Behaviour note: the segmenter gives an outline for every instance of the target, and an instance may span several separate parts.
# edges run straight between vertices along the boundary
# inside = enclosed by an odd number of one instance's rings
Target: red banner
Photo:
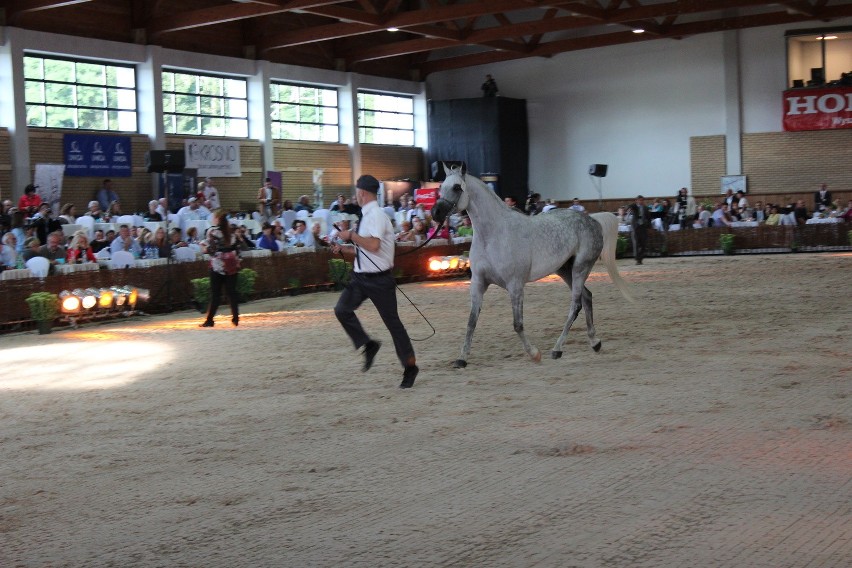
[[[438,197],[439,187],[422,187],[415,190],[415,199],[417,204],[423,206],[425,211],[429,212],[436,202]]]
[[[785,131],[823,130],[832,129],[852,128],[852,87],[837,87],[833,88],[795,89],[784,92],[784,117],[783,121]]]

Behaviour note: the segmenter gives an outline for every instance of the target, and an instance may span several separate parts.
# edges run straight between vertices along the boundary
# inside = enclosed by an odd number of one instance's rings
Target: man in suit
[[[831,192],[827,188],[827,184],[823,183],[820,188],[815,194],[814,200],[815,204],[815,210],[821,212],[831,207],[832,201]]]
[[[631,232],[634,250],[634,255],[636,263],[641,265],[647,248],[648,230],[651,225],[651,219],[652,215],[649,209],[645,204],[644,196],[638,195],[634,203],[629,206],[628,211],[631,218]]]

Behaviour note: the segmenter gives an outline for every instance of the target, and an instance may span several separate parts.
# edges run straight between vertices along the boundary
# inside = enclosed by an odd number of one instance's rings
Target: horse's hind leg
[[[568,333],[578,315],[581,308],[587,308],[587,325],[591,320],[591,292],[583,286],[593,263],[582,263],[582,268],[577,267],[578,259],[571,259],[556,272],[568,285],[571,289],[571,301],[566,322],[560,336],[557,340],[551,354],[553,359],[557,359],[562,356],[564,343]],[[594,329],[590,327],[590,342],[594,334]]]
[[[470,286],[471,305],[466,334],[464,343],[461,352],[461,357],[452,364],[456,368],[463,368],[467,365],[466,361],[470,354],[473,335],[476,327],[482,304],[484,294],[488,287],[488,283],[474,274],[471,279]]]
[[[584,286],[583,288],[582,301],[582,307],[585,313],[587,328],[587,333],[590,345],[595,352],[599,352],[602,346],[601,341],[596,338],[596,333],[593,321],[592,292]]]
[[[525,351],[533,361],[540,362],[541,358],[541,354],[540,350],[531,344],[526,337],[524,332],[523,317],[524,287],[525,282],[521,281],[522,282],[510,284],[508,288],[511,300],[513,312],[513,326],[515,331],[521,340]]]

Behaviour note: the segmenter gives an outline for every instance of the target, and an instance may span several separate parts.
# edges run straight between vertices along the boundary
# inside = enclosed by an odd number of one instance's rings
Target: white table
[[[735,221],[730,224],[731,227],[736,228],[756,227],[760,224],[756,221]]]
[[[136,268],[146,268],[148,267],[166,265],[169,259],[165,258],[157,258],[155,259],[138,259],[136,262]]]
[[[95,262],[86,262],[88,263],[76,264],[57,264],[53,267],[56,274],[70,274],[75,272],[98,271],[100,268],[99,264]]]
[[[241,251],[239,256],[246,258],[260,257],[271,256],[272,252],[267,249],[252,249],[254,250]]]
[[[32,274],[31,269],[8,269],[0,273],[0,280],[7,280],[16,279],[31,278]]]
[[[805,224],[832,224],[839,223],[843,222],[843,219],[835,217],[829,217],[827,218],[812,218],[807,220]]]

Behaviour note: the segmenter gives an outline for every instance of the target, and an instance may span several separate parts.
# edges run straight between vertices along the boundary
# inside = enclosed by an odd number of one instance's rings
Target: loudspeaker
[[[170,172],[175,173],[182,172],[185,167],[185,154],[183,150],[153,150],[146,153],[146,170],[150,173],[159,173]]]
[[[607,173],[608,166],[605,164],[593,164],[589,166],[589,175],[597,177],[605,177]]]
[[[444,169],[444,164],[448,168],[460,167],[466,171],[466,165],[464,161],[459,161],[442,160],[438,161],[432,162],[431,167],[431,181],[443,181],[446,176]]]

